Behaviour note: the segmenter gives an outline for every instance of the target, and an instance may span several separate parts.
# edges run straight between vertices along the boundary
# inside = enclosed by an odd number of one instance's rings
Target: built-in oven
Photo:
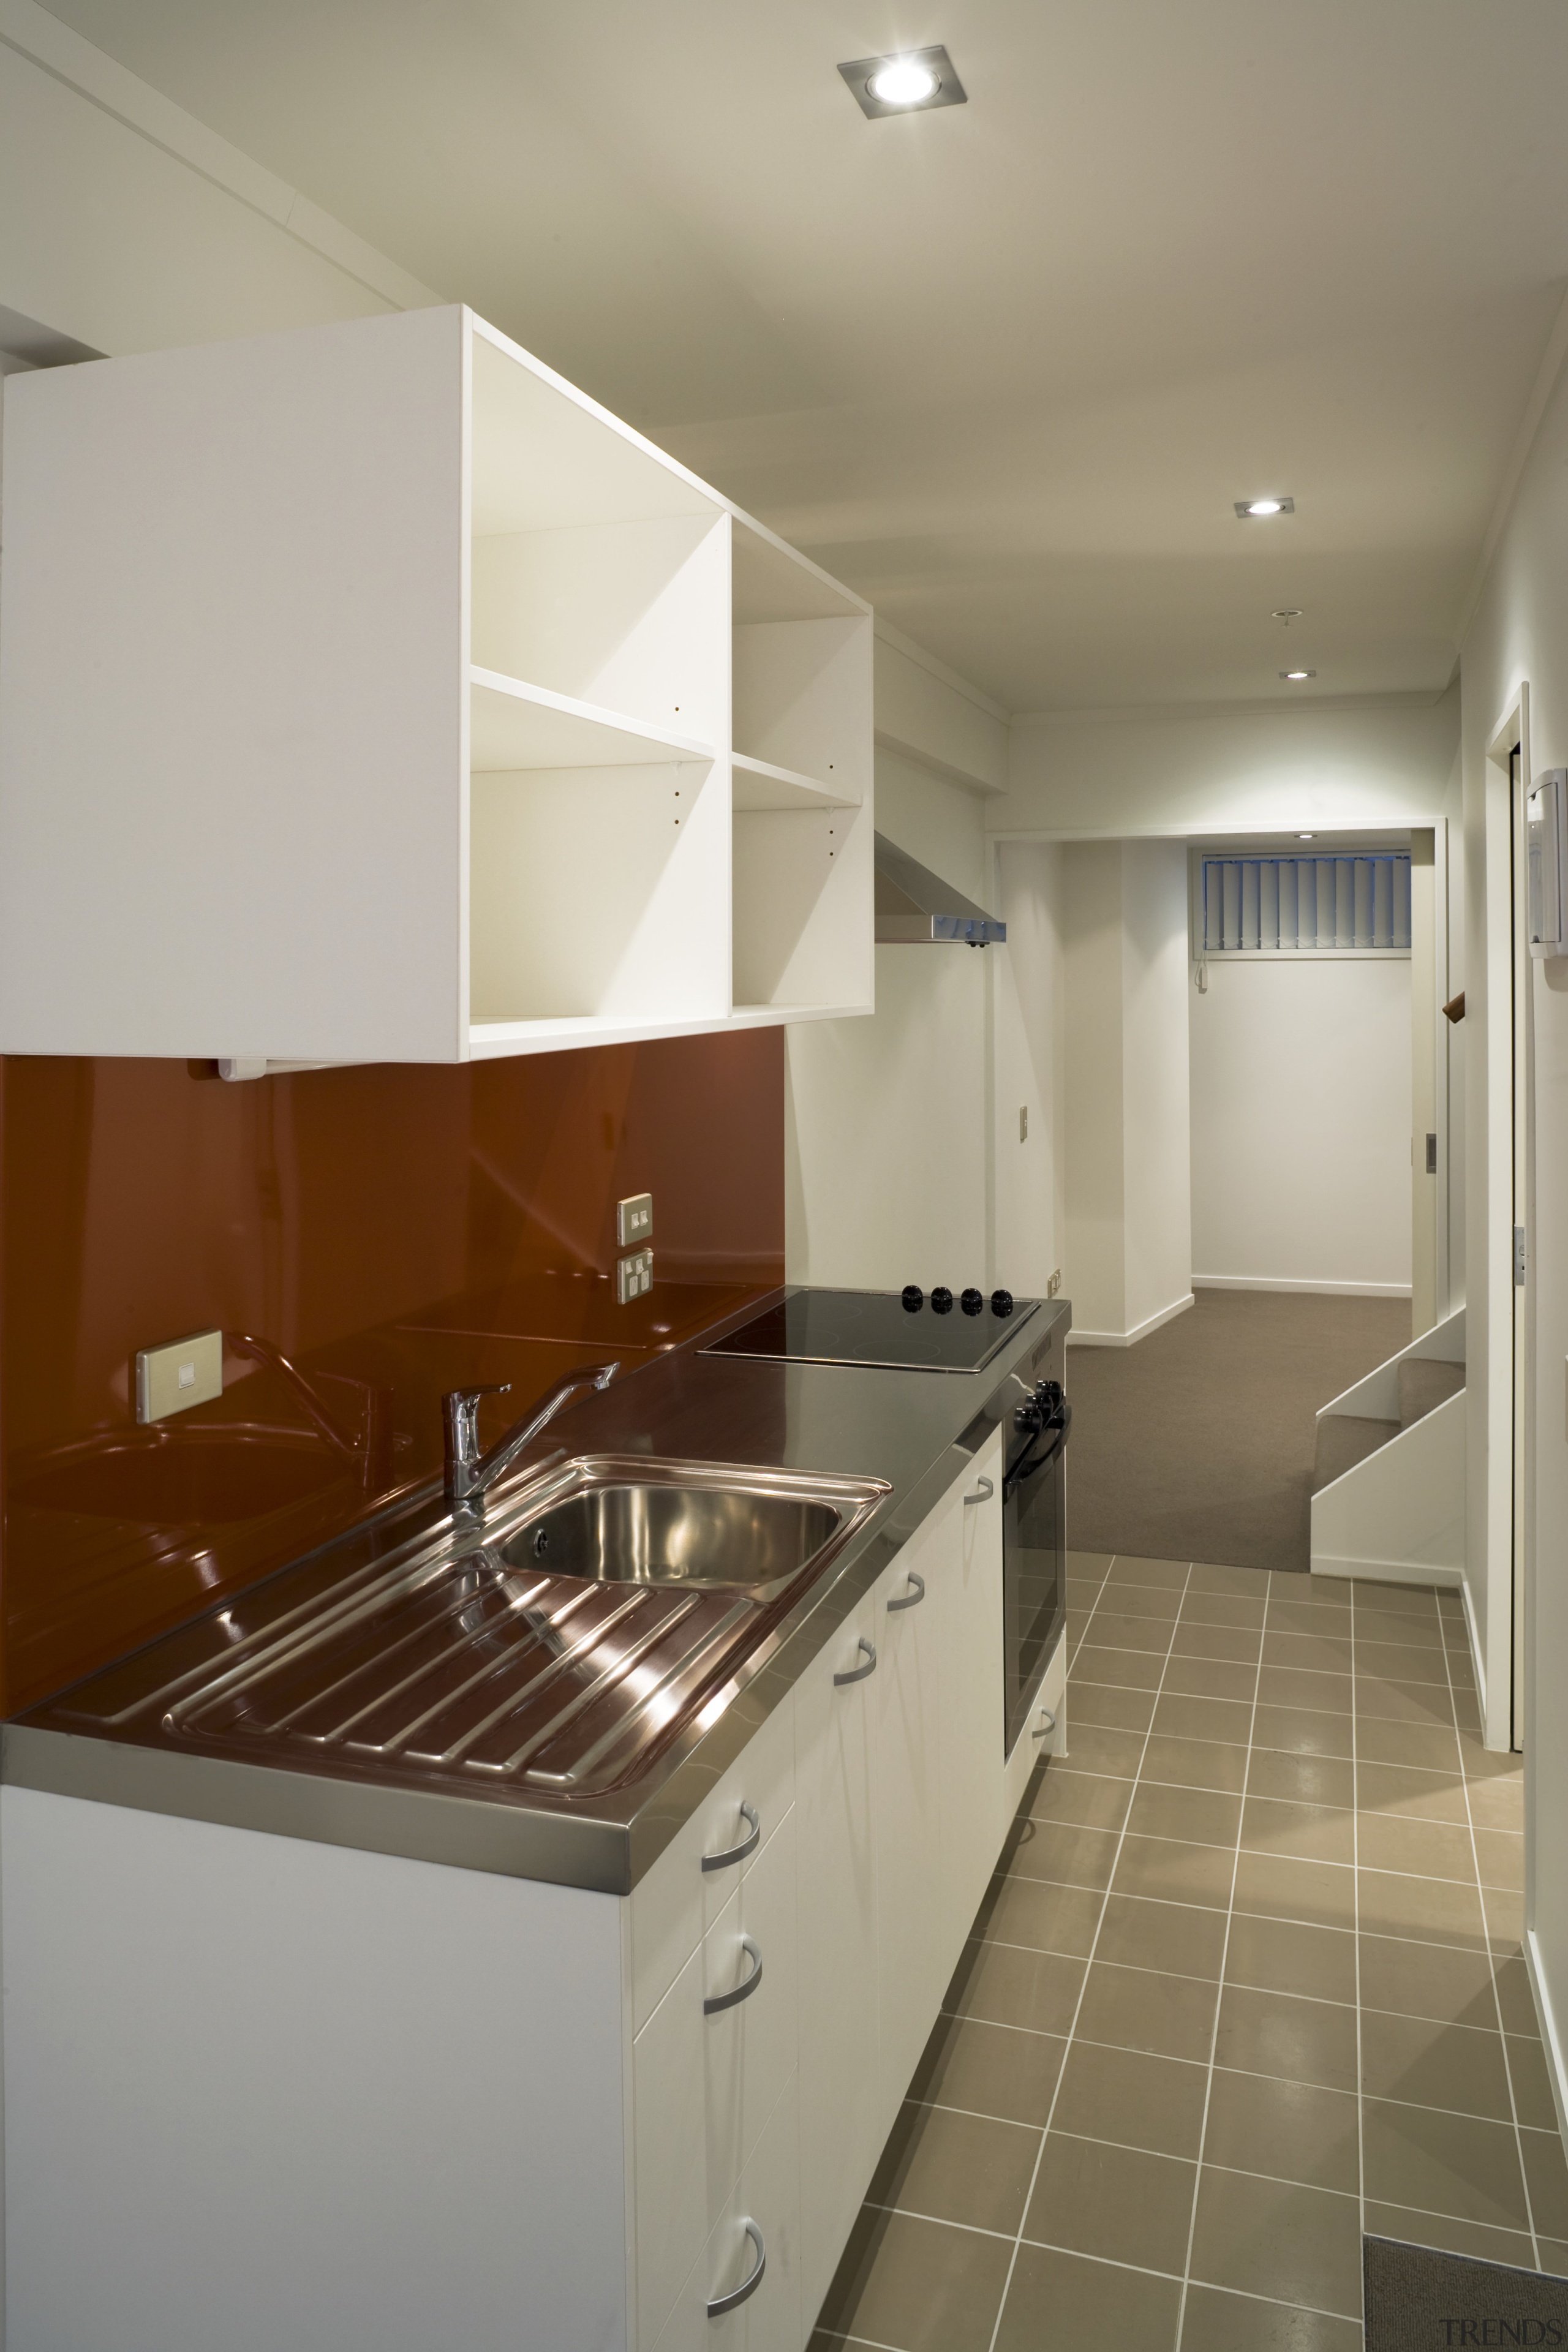
[[[1011,1755],[1064,1627],[1066,1605],[1065,1453],[1073,1418],[1061,1384],[1063,1339],[1054,1333],[1050,1344],[1008,1380],[1003,1395],[1003,1559],[1005,1752]]]

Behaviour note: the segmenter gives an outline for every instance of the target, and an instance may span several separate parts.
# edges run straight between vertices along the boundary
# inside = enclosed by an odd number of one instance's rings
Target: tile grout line
[[[1482,1878],[1455,1690],[1450,1672],[1449,1694],[1455,1736],[1459,1753],[1460,1784],[1464,1793],[1466,1816],[1494,2004],[1507,2083],[1529,2233],[1537,2270],[1543,2270],[1531,2186],[1525,2163],[1508,2033],[1504,2028],[1497,1979],[1498,1969]],[[1445,1664],[1447,1660],[1447,1633],[1439,1609],[1439,1622],[1443,1628]],[[1521,1907],[1522,1927],[1522,1895]]]
[[[1194,2173],[1193,2196],[1178,2305],[1175,2344],[1179,2349],[1184,2334],[1204,2168],[1204,2158],[1215,2074],[1219,2012],[1223,2005],[1230,1936],[1232,1928],[1252,1754],[1252,1736],[1255,1729],[1272,1590],[1272,1570],[1265,1588],[1263,1621],[1258,1632],[1258,1655],[1256,1668],[1243,1785],[1238,1805],[1237,1824],[1207,2064],[1201,2124]]]
[[[1100,1901],[1096,1925],[1064,2046],[1061,2059],[1025,2198],[994,2326],[987,2342],[987,2352],[995,2352],[1024,2237],[1024,2232],[1070,2054],[1075,2034],[1114,1880],[1127,1832],[1125,1817],[1118,1837],[1117,1849]],[[1153,1717],[1173,1650],[1175,1623],[1173,1620],[1171,1636],[1159,1686],[1155,1689],[1149,1727],[1145,1731],[1140,1755],[1140,1768],[1152,1733]],[[1184,1601],[1190,1586],[1193,1563],[1187,1562],[1180,1597]],[[1112,1554],[1107,1569],[1107,1582],[1117,1555]],[[1132,1784],[1135,1796],[1137,1780]]]

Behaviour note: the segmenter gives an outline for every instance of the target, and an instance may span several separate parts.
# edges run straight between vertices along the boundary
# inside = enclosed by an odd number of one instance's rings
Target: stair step
[[[1379,1449],[1399,1433],[1401,1425],[1397,1421],[1336,1415],[1327,1415],[1318,1422],[1312,1492],[1318,1492]]]
[[[1401,1427],[1408,1427],[1466,1387],[1465,1365],[1443,1360],[1411,1359],[1401,1363],[1398,1369],[1398,1397]]]

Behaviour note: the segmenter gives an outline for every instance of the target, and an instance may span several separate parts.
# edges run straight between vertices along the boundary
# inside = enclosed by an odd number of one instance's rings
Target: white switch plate
[[[649,1192],[618,1201],[616,1207],[617,1246],[623,1250],[651,1242],[653,1231],[653,1197]]]
[[[651,1290],[653,1274],[653,1253],[649,1248],[619,1257],[616,1267],[616,1283],[617,1303],[624,1306]]]
[[[136,1353],[136,1419],[141,1423],[153,1423],[221,1396],[223,1386],[222,1330],[208,1330]]]

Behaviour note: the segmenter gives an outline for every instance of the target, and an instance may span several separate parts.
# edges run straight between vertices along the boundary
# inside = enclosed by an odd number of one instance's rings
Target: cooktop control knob
[[[998,1287],[991,1294],[990,1304],[993,1313],[1000,1318],[1010,1315],[1014,1307],[1013,1295],[1005,1289]]]
[[[952,1290],[945,1286],[933,1287],[931,1297],[931,1305],[933,1311],[938,1314],[944,1315],[951,1312],[953,1302]]]
[[[921,1310],[924,1303],[924,1293],[919,1286],[912,1285],[906,1285],[901,1293],[901,1302],[907,1312],[913,1313]]]
[[[975,1287],[968,1287],[962,1292],[961,1306],[965,1315],[973,1317],[981,1313],[985,1303],[983,1293]]]

